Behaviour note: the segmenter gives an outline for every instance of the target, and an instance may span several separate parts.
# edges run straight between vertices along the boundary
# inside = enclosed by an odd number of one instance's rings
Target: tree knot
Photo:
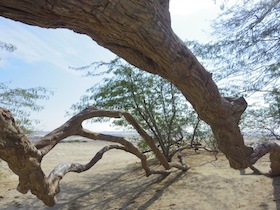
[[[248,104],[247,103],[245,99],[243,98],[245,97],[224,97],[232,106],[233,111],[233,115],[237,121],[238,123],[240,119],[240,117],[242,114],[246,109]]]

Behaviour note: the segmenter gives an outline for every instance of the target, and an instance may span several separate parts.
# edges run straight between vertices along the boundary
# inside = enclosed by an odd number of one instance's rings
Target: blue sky
[[[47,101],[40,102],[45,106],[44,110],[38,113],[32,113],[32,118],[41,120],[41,124],[37,126],[39,130],[52,130],[64,123],[68,118],[65,114],[72,104],[77,102],[86,89],[99,82],[101,82],[101,78],[90,78],[82,77],[79,72],[69,69],[69,66],[77,67],[84,66],[97,61],[108,61],[116,57],[114,54],[98,45],[89,37],[85,35],[77,34],[69,30],[63,29],[46,29],[28,25],[0,17],[0,41],[13,44],[17,47],[17,50],[11,53],[0,50],[0,82],[10,82],[12,87],[16,87],[27,88],[41,86],[45,87],[54,92],[54,95]],[[213,19],[217,14],[219,10],[219,4],[214,4],[214,0],[170,0],[170,8],[172,23],[172,27],[175,32],[183,41],[187,39],[205,41],[209,38],[206,32],[210,30],[209,20]],[[115,130],[108,123],[100,125],[99,124],[89,125],[85,126],[91,128],[97,131]]]

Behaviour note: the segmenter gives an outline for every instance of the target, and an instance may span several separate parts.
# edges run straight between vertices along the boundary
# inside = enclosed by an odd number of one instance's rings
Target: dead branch
[[[191,168],[186,165],[181,165],[177,163],[173,162],[171,162],[170,165],[172,167],[179,169],[183,171],[187,171],[187,170]]]
[[[270,173],[271,176],[279,176],[280,174],[280,145],[273,141],[267,141],[265,142],[257,142],[252,145],[253,151],[249,159],[251,166],[255,163],[262,157],[268,153],[270,153],[271,168]]]
[[[96,117],[120,118],[121,116],[119,112],[112,111],[108,110],[100,110],[94,107],[88,107],[76,115],[74,116],[61,126],[40,139],[34,145],[41,151],[42,155],[46,155],[55,145],[64,139],[70,136],[74,135],[78,135],[78,134],[82,128],[82,122],[85,120],[90,119]]]
[[[136,130],[144,139],[155,154],[157,158],[160,162],[166,169],[170,169],[169,163],[157,147],[154,142],[151,136],[150,136],[145,132],[134,118],[133,116],[128,113],[124,111],[101,110],[94,107],[88,107],[82,111],[78,114],[74,116],[64,124],[55,130],[39,140],[35,145],[41,151],[43,155],[47,154],[55,145],[65,138],[69,136],[75,135],[79,135],[84,136],[86,132],[82,127],[82,122],[85,120],[96,117],[100,117],[121,118],[123,115],[125,118]],[[95,135],[89,135],[92,137]]]
[[[145,171],[147,176],[154,174],[167,174],[172,173],[171,166],[184,171],[188,170],[188,166],[181,166],[175,163],[168,163],[154,143],[152,138],[144,131],[133,117],[129,113],[121,111],[100,110],[93,107],[89,107],[73,117],[61,126],[40,139],[33,145],[27,138],[23,132],[16,124],[11,113],[7,110],[0,108],[0,158],[6,161],[15,174],[19,175],[19,184],[17,188],[20,193],[27,193],[29,190],[47,205],[52,207],[56,202],[56,194],[60,192],[59,183],[66,174],[70,172],[75,172],[79,173],[87,170],[94,166],[102,157],[104,153],[112,149],[120,149],[136,156],[141,160],[142,167]],[[63,163],[54,168],[47,178],[41,168],[41,162],[43,157],[57,145],[61,140],[73,135],[77,135],[96,140],[102,140],[121,144],[119,145],[112,145],[105,147],[96,154],[89,163],[84,165],[77,163]],[[160,162],[165,168],[165,170],[151,170],[148,165],[146,156],[137,149],[134,145],[123,138],[119,137],[92,132],[82,128],[82,121],[95,117],[104,117],[119,118],[123,115],[134,127],[138,132],[147,142]]]
[[[122,137],[112,136],[113,135],[108,135],[92,132],[86,129],[82,129],[78,132],[80,136],[95,140],[101,140],[111,142],[118,143],[122,145],[126,148],[126,151],[131,153],[138,157],[141,161],[142,166],[146,173],[146,176],[148,176],[152,174],[149,168],[147,163],[147,159],[145,155],[138,150],[133,144],[126,140]]]
[[[170,168],[176,168],[180,170],[186,171],[190,168],[185,164],[169,163],[167,161],[156,146],[151,137],[144,131],[133,117],[129,113],[122,111],[99,110],[93,107],[89,107],[73,117],[64,124],[47,135],[41,138],[38,142],[33,145],[27,138],[23,132],[16,124],[10,112],[6,109],[0,108],[0,158],[6,161],[13,172],[19,176],[19,184],[17,189],[22,193],[27,193],[29,190],[47,205],[54,206],[56,201],[55,196],[59,191],[59,181],[69,172],[75,172],[79,173],[89,169],[94,166],[96,162],[100,160],[105,152],[114,149],[120,149],[130,153],[138,157],[141,161],[142,166],[148,176],[152,174],[169,174],[175,170]],[[89,163],[84,165],[77,163],[66,163],[58,165],[47,178],[41,168],[41,162],[43,157],[58,143],[65,138],[73,135],[78,135],[95,140],[97,139],[117,143],[121,145],[112,145],[105,147],[96,154]],[[145,139],[160,162],[166,168],[163,170],[152,170],[148,167],[146,156],[137,149],[134,145],[123,138],[119,137],[92,132],[82,128],[82,121],[95,117],[104,117],[119,118],[123,115],[128,122],[132,124],[139,134]],[[252,147],[253,153],[247,161],[249,166],[254,169],[253,164],[265,154],[270,153],[271,167],[271,175],[280,175],[280,146],[274,142],[262,142],[256,144]]]
[[[202,144],[193,144],[191,145],[187,145],[183,147],[181,147],[172,152],[170,156],[172,157],[170,158],[174,157],[174,155],[178,153],[178,158],[181,159],[182,154],[180,154],[183,150],[188,149],[194,149],[196,151],[200,149],[203,149],[207,151],[207,152],[214,153],[216,161],[217,159],[217,155],[219,152],[220,151],[213,149],[215,150],[213,150],[201,145]]]
[[[60,190],[59,183],[62,179],[67,173],[72,172],[80,173],[88,170],[94,166],[103,156],[104,153],[112,149],[119,149],[127,152],[131,152],[128,149],[122,146],[116,145],[109,145],[104,147],[99,151],[94,156],[89,163],[82,165],[84,164],[76,163],[64,163],[57,165],[49,175],[47,179],[48,183],[50,183],[49,195],[53,197],[60,192]]]

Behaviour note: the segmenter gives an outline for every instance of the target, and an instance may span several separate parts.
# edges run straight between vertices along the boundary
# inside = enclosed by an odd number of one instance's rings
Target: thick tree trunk
[[[96,41],[99,44],[110,50],[139,68],[166,78],[178,87],[193,106],[201,118],[210,125],[218,142],[219,148],[227,157],[232,167],[236,169],[240,169],[245,168],[251,165],[250,159],[253,149],[244,145],[244,141],[238,126],[241,114],[246,110],[247,102],[242,98],[222,98],[216,85],[212,79],[212,75],[206,71],[184,44],[174,33],[171,28],[171,23],[169,11],[169,0],[148,0],[144,1],[134,0],[85,0],[81,1],[57,0],[23,0],[19,1],[13,0],[0,0],[0,15],[9,18],[33,25],[49,28],[67,28],[79,33],[86,34]]]

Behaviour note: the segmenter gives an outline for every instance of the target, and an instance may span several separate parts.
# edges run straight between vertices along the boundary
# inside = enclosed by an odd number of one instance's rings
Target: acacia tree
[[[149,72],[159,75],[173,83],[183,94],[192,105],[202,119],[209,124],[217,140],[219,148],[227,157],[231,166],[236,169],[243,169],[252,165],[261,157],[268,152],[270,153],[272,175],[280,175],[280,159],[279,146],[272,142],[258,144],[253,147],[246,147],[238,125],[240,117],[247,107],[247,103],[243,97],[222,97],[215,83],[212,78],[212,74],[206,71],[191,52],[172,30],[169,9],[169,0],[152,0],[148,1],[124,0],[112,1],[102,0],[68,1],[64,0],[56,1],[39,0],[35,2],[30,0],[17,1],[4,0],[0,1],[0,15],[32,25],[50,28],[67,28],[79,33],[86,34],[98,43],[139,68]],[[19,190],[24,193],[29,190],[50,205],[54,204],[54,196],[59,190],[53,186],[70,170],[82,171],[87,167],[74,165],[66,167],[62,167],[54,173],[56,178],[52,174],[47,179],[39,166],[43,156],[47,153],[65,136],[75,134],[82,135],[86,132],[82,127],[80,121],[85,117],[84,113],[77,116],[78,121],[72,119],[34,146],[26,138],[20,130],[7,128],[13,126],[11,115],[6,111],[2,111],[0,115],[2,120],[0,131],[1,140],[0,149],[1,158],[6,160],[14,172],[19,175],[20,183]],[[155,149],[157,156],[167,168],[171,166],[163,160],[160,152]],[[121,113],[117,112],[112,117],[119,117]],[[1,142],[9,142],[9,150],[6,143]]]
[[[276,89],[279,89],[280,46],[279,34],[280,28],[279,22],[280,14],[280,0],[256,0],[252,1],[244,0],[235,0],[233,5],[224,7],[224,12],[220,14],[217,19],[212,22],[212,31],[211,35],[215,38],[210,42],[206,44],[201,44],[194,42],[185,42],[203,62],[206,65],[210,63],[209,67],[219,81],[220,87],[229,86],[235,87],[236,94]],[[227,79],[222,83],[221,79]]]
[[[256,131],[265,135],[270,134],[277,137],[277,129],[279,126],[279,115],[277,109],[279,102],[277,102],[280,92],[280,84],[279,80],[280,76],[279,70],[280,66],[280,41],[279,36],[280,26],[278,21],[280,12],[280,0],[257,0],[253,1],[241,0],[236,0],[232,7],[225,3],[224,11],[212,24],[212,34],[216,39],[206,44],[201,44],[194,41],[187,41],[186,43],[208,68],[215,74],[215,78],[218,82],[224,93],[237,95],[241,94],[246,95],[261,95],[260,101],[264,95],[264,102],[270,105],[264,106],[259,105],[262,103],[256,103],[250,107],[242,124],[244,130],[251,133],[256,133]]]
[[[178,89],[173,84],[158,76],[144,72],[124,62],[118,58],[108,63],[96,63],[96,70],[100,67],[104,66],[108,68],[106,72],[97,73],[92,70],[88,70],[87,76],[95,76],[104,73],[110,73],[101,83],[86,90],[87,94],[81,97],[80,101],[71,107],[74,111],[81,110],[89,106],[101,107],[107,109],[118,109],[125,110],[132,114],[142,127],[150,133],[157,144],[168,161],[171,161],[175,151],[187,145],[187,139],[186,128],[195,127],[197,119],[196,114]],[[131,128],[131,125],[122,119],[112,121],[116,125]],[[141,148],[146,150],[149,149],[144,141],[140,141]],[[194,133],[200,127],[196,126]],[[79,69],[85,69],[83,67]]]
[[[265,95],[266,107],[262,106],[258,104],[253,104],[251,108],[246,114],[244,119],[242,122],[242,127],[244,127],[245,132],[249,133],[250,134],[256,134],[261,137],[265,140],[269,139],[273,139],[280,140],[280,93],[275,91]]]
[[[30,88],[26,89],[18,88],[11,88],[7,85],[4,83],[0,83],[0,106],[4,107],[7,109],[11,110],[14,114],[17,122],[23,130],[27,133],[31,132],[33,129],[34,121],[39,122],[36,120],[30,120],[30,111],[39,111],[43,109],[43,106],[40,105],[36,102],[39,100],[44,100],[48,99],[49,95],[51,92],[42,87]]]

